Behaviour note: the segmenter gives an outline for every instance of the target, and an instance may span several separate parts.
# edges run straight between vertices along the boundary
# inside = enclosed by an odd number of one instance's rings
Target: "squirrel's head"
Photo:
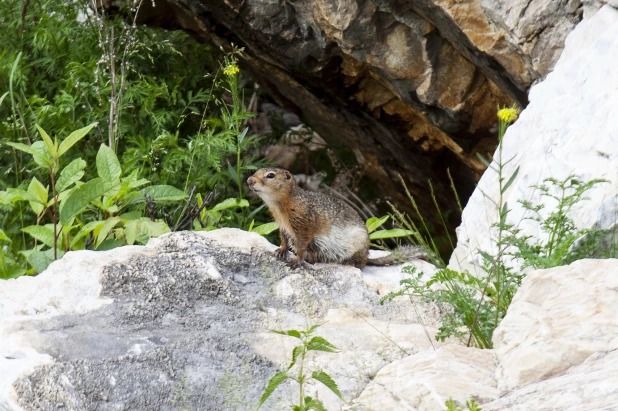
[[[283,196],[289,194],[293,189],[295,185],[294,179],[289,171],[278,168],[263,168],[256,171],[252,176],[248,178],[247,182],[250,188],[267,203],[279,200]]]

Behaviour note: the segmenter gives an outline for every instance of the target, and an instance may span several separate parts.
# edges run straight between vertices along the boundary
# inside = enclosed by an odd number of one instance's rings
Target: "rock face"
[[[583,17],[582,1],[473,0],[462,2],[439,0],[406,1],[402,0],[201,0],[157,0],[142,4],[140,23],[189,31],[202,41],[229,48],[231,42],[245,48],[244,65],[281,104],[294,110],[332,146],[350,148],[363,168],[363,175],[380,186],[380,195],[404,208],[411,208],[399,184],[398,173],[403,177],[427,218],[438,222],[427,182],[431,178],[438,200],[442,206],[453,211],[453,225],[458,215],[445,171],[450,167],[461,197],[467,198],[485,167],[476,157],[476,153],[492,151],[496,144],[496,105],[526,105],[529,85],[547,75],[562,51],[564,38]],[[599,4],[591,1],[587,6],[593,11]]]
[[[378,370],[392,361],[438,345],[425,334],[435,335],[438,307],[419,305],[427,330],[423,328],[407,300],[379,306],[379,289],[366,284],[360,270],[336,265],[320,265],[311,270],[292,271],[273,257],[274,246],[258,235],[228,228],[206,233],[174,233],[160,237],[144,247],[132,246],[105,252],[72,251],[34,279],[26,277],[0,282],[0,409],[49,410],[60,408],[69,410],[154,409],[239,410],[254,409],[269,379],[279,370],[285,370],[297,340],[268,332],[269,329],[303,329],[312,324],[323,324],[317,332],[342,350],[341,354],[325,353],[309,357],[308,368],[326,370],[337,382],[345,398],[355,398]],[[263,409],[281,409],[299,394],[296,384],[282,385]],[[323,399],[329,409],[338,409],[343,403],[325,388],[311,385],[306,393]]]
[[[567,266],[533,272],[526,277],[502,322],[494,334],[495,350],[481,350],[453,345],[444,346],[435,351],[423,351],[392,363],[380,370],[374,379],[360,395],[357,401],[362,410],[443,410],[445,401],[451,398],[462,405],[473,396],[485,411],[516,410],[604,410],[615,409],[618,392],[618,374],[616,370],[618,359],[618,331],[616,302],[618,298],[618,259],[604,260],[581,260]]]
[[[508,130],[504,138],[503,159],[515,158],[505,168],[504,175],[508,177],[519,167],[519,174],[504,196],[511,210],[508,221],[522,229],[522,233],[537,238],[544,237],[536,221],[523,219],[527,215],[519,201],[527,200],[534,204],[544,204],[549,211],[556,206],[546,197],[542,197],[532,186],[550,177],[561,180],[572,174],[582,181],[602,178],[610,180],[587,193],[588,200],[580,202],[574,206],[571,215],[577,228],[591,228],[610,229],[615,227],[618,211],[618,123],[615,113],[618,93],[618,73],[615,69],[618,55],[618,10],[605,5],[594,17],[581,23],[566,40],[566,47],[553,72],[541,83],[530,90],[530,103],[517,121]],[[492,202],[499,194],[497,172],[487,169],[463,212],[461,226],[457,229],[458,243],[450,262],[452,268],[474,270],[474,266],[479,264],[479,255],[474,250],[492,251],[493,238],[487,235],[492,224],[498,221],[498,212]]]

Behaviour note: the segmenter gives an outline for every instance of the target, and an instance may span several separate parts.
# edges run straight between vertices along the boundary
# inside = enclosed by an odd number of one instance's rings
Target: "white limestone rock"
[[[497,400],[482,405],[483,411],[501,411],[505,410],[518,411],[548,411],[552,410],[571,411],[600,411],[615,410],[618,402],[618,350],[605,353],[596,353],[592,355],[582,364],[572,367],[564,374],[542,381],[529,384],[513,390]]]
[[[618,118],[616,112],[618,98],[618,11],[606,5],[590,19],[584,21],[567,37],[565,50],[554,69],[545,80],[532,88],[529,95],[530,103],[515,123],[508,130],[504,138],[503,159],[515,158],[505,167],[507,179],[519,165],[519,174],[504,196],[511,210],[508,221],[519,226],[524,234],[539,238],[544,236],[537,222],[523,219],[525,210],[517,201],[526,200],[536,204],[545,203],[547,213],[555,204],[530,187],[550,177],[562,179],[572,174],[582,180],[601,178],[609,179],[611,183],[602,184],[588,193],[589,200],[581,202],[574,207],[571,214],[578,229],[596,225],[600,228],[610,228],[616,224],[618,213]],[[487,169],[463,212],[461,225],[457,230],[458,243],[450,261],[450,267],[459,270],[469,269],[472,273],[479,271],[479,250],[492,251],[493,243],[489,235],[492,224],[498,221],[498,213],[490,199],[498,199],[497,172]]]
[[[582,363],[594,353],[604,353],[618,349],[618,259],[603,260],[579,260],[567,266],[535,271],[527,275],[514,298],[507,314],[494,333],[493,340],[499,363],[496,376],[501,390],[506,391],[564,373],[568,369]]]
[[[380,370],[373,381],[366,387],[356,402],[360,410],[369,411],[395,410],[406,411],[433,411],[443,409],[445,402],[451,398],[463,404],[473,396],[482,403],[498,398],[500,393],[496,387],[494,376],[495,366],[495,358],[493,350],[483,350],[451,344],[435,350],[427,350],[394,362]]]

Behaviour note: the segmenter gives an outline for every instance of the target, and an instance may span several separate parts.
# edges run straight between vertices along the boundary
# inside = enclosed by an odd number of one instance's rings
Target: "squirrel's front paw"
[[[288,252],[287,248],[279,247],[281,248],[276,249],[275,251],[275,255],[278,260],[285,261],[287,260],[287,252]]]
[[[292,269],[296,269],[300,267],[304,268],[305,269],[311,269],[312,267],[312,265],[303,260],[296,259],[288,265]]]

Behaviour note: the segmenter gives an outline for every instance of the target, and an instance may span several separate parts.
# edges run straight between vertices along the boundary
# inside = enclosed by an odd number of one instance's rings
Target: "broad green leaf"
[[[341,399],[344,400],[339,390],[337,385],[328,374],[322,371],[314,371],[312,374],[312,378],[322,383]]]
[[[11,242],[11,240],[6,234],[4,231],[0,229],[0,241]]]
[[[270,222],[272,223],[268,223],[260,225],[256,227],[254,227],[249,231],[255,232],[263,236],[267,235],[271,233],[279,228],[277,223],[275,222]]]
[[[96,157],[96,166],[99,177],[107,181],[115,181],[119,179],[122,173],[121,166],[117,157],[113,150],[104,144],[101,145]]]
[[[47,251],[34,251],[28,255],[27,260],[37,273],[41,273],[54,261],[53,256],[53,250],[47,250]],[[48,251],[52,252],[51,255]]]
[[[338,352],[338,348],[332,344],[322,337],[318,336],[314,336],[307,344],[307,349],[308,351],[312,350],[316,351],[333,352]]]
[[[389,230],[381,230],[374,232],[370,234],[370,240],[384,239],[402,237],[409,236],[415,233],[411,230],[399,229],[391,229]]]
[[[17,266],[8,267],[4,266],[6,267],[0,267],[0,279],[4,279],[5,280],[10,279],[17,278],[27,273],[27,270],[21,267]]]
[[[38,217],[43,211],[45,209],[43,204],[47,204],[48,200],[48,187],[43,186],[36,177],[33,177],[30,183],[27,191],[38,199],[38,201],[30,201],[29,204],[32,209]]]
[[[214,206],[210,211],[220,211],[226,209],[238,207],[242,208],[247,207],[249,206],[249,202],[247,200],[243,199],[239,201],[237,198],[229,198]]]
[[[32,144],[32,148],[36,153],[33,157],[34,161],[40,166],[47,169],[52,169],[55,163],[52,157],[52,155],[49,151],[46,145],[43,141],[37,141]]]
[[[44,168],[50,168],[52,163],[51,161],[51,157],[44,142],[38,141],[29,146],[22,143],[7,142],[6,144],[19,150],[27,153],[32,155],[34,160],[36,164]]]
[[[144,217],[136,220],[130,220],[126,222],[124,228],[126,243],[131,245],[141,238],[145,238],[156,237],[165,233],[170,232],[169,226],[165,222],[159,221],[152,221],[148,218]]]
[[[62,156],[69,149],[86,135],[93,127],[97,125],[97,123],[93,123],[83,128],[73,132],[62,141],[58,149],[58,157]]]
[[[38,202],[40,201],[38,197],[22,189],[8,188],[6,192],[6,196],[5,199],[12,203],[18,201],[23,201]]]
[[[87,207],[90,202],[104,195],[104,194],[116,185],[112,182],[106,181],[100,178],[96,178],[74,189],[62,204],[60,211],[60,220],[64,225],[68,225],[68,221],[73,217],[79,214],[83,209]]]
[[[259,402],[257,409],[258,410],[281,383],[283,383],[288,377],[287,373],[281,372],[277,372],[270,380]]]
[[[143,194],[151,198],[156,202],[160,202],[177,201],[184,199],[187,195],[183,191],[176,188],[172,186],[166,185],[155,185],[147,187],[142,190]],[[145,201],[143,195],[137,199],[137,202],[141,202]],[[136,203],[136,200],[132,201]]]
[[[40,134],[48,150],[52,157],[56,157],[57,152],[57,148],[56,146],[48,134],[37,124],[36,127]]]
[[[389,218],[389,216],[387,215],[380,218],[376,217],[372,217],[367,220],[366,223],[367,228],[369,233],[371,233],[386,222]]]
[[[289,366],[288,365],[288,370],[289,370],[294,366],[296,362],[298,357],[302,354],[304,350],[304,346],[302,345],[298,346],[297,346],[293,349],[292,356],[292,360]]]
[[[44,244],[49,247],[53,247],[54,239],[54,233],[52,228],[47,226],[33,225],[24,228],[21,230]]]
[[[296,338],[301,339],[301,334],[299,331],[291,329],[292,330],[278,330],[270,329],[271,332],[283,335],[291,336]]]
[[[142,213],[139,211],[130,211],[132,212],[127,212],[120,215],[119,216],[121,219],[126,220],[133,220],[138,219],[142,217]]]
[[[75,237],[73,237],[70,244],[70,248],[73,249],[73,248],[83,237],[96,229],[104,224],[104,221],[94,221],[86,224],[82,227]]]
[[[111,217],[106,220],[99,228],[95,229],[96,241],[95,248],[98,248],[101,244],[107,237],[112,228],[122,221],[119,217]]]
[[[82,178],[84,174],[84,170],[86,166],[86,162],[82,158],[77,158],[69,164],[61,171],[60,176],[56,184],[56,191],[61,192],[67,188],[74,183]]]

